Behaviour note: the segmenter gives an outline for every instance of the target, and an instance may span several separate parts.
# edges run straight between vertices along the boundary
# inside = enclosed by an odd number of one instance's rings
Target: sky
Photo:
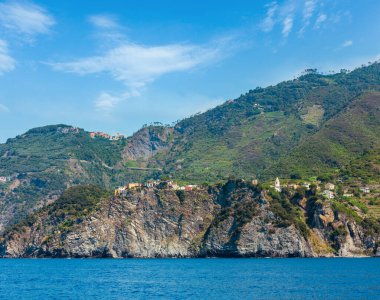
[[[380,2],[376,0],[311,0],[231,1],[107,0],[92,0],[16,1],[0,1],[0,143],[35,127],[53,124],[66,124],[80,127],[90,131],[100,131],[130,135],[142,126],[156,121],[168,124],[236,98],[257,86],[263,87],[293,78],[309,67],[323,71],[351,69],[380,58]]]

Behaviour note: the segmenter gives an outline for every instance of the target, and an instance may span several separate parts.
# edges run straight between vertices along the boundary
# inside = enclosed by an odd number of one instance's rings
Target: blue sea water
[[[0,299],[7,299],[324,299],[380,299],[380,259],[367,258],[363,259],[127,259],[123,260],[99,259],[0,259]]]

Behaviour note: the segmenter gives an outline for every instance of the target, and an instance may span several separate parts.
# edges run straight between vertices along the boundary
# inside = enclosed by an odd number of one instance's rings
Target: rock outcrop
[[[0,242],[0,257],[171,257],[304,257],[327,256],[354,256],[373,255],[377,252],[378,233],[374,232],[370,233],[361,225],[342,213],[332,213],[331,205],[312,205],[313,212],[309,212],[309,218],[302,208],[295,206],[289,207],[283,203],[258,188],[244,182],[232,181],[223,186],[202,188],[188,192],[163,189],[139,189],[128,193],[122,197],[112,197],[102,200],[91,208],[87,206],[82,215],[65,210],[42,209],[30,220],[6,232]],[[325,216],[315,222],[315,215]],[[327,217],[330,222],[323,222]],[[306,225],[305,220],[310,222]]]

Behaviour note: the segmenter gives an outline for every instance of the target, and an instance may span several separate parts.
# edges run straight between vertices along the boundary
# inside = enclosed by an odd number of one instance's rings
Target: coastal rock
[[[323,215],[327,218],[338,217],[327,224],[322,221],[314,218],[314,211],[309,212],[310,220],[301,221],[300,217],[304,211],[284,198],[280,201],[263,192],[258,188],[244,182],[234,182],[212,188],[201,188],[181,194],[177,191],[168,189],[145,188],[128,192],[124,197],[111,197],[100,201],[94,206],[85,207],[85,213],[73,212],[58,200],[53,208],[43,209],[29,221],[21,224],[6,232],[0,240],[0,257],[140,257],[304,257],[327,256],[354,256],[375,255],[379,238],[377,234],[369,234],[356,222],[342,213],[331,214],[332,206],[324,205],[322,211],[318,207],[317,216]],[[315,227],[308,227],[305,223],[311,224]]]

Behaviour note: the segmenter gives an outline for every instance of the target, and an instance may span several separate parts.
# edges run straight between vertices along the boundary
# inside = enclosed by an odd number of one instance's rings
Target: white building
[[[334,193],[332,191],[328,190],[324,190],[323,194],[326,198],[330,199],[334,199],[335,197]]]
[[[335,185],[331,183],[327,183],[326,185],[325,183],[325,188],[326,190],[330,190],[331,191],[335,189]]]
[[[276,191],[281,192],[282,188],[281,190],[281,186],[279,178],[277,177],[275,181],[275,185],[274,186]]]
[[[6,183],[7,181],[7,177],[3,176],[1,176],[0,179],[0,183]]]
[[[366,194],[370,193],[370,189],[367,187],[362,187],[361,186],[360,191]]]

